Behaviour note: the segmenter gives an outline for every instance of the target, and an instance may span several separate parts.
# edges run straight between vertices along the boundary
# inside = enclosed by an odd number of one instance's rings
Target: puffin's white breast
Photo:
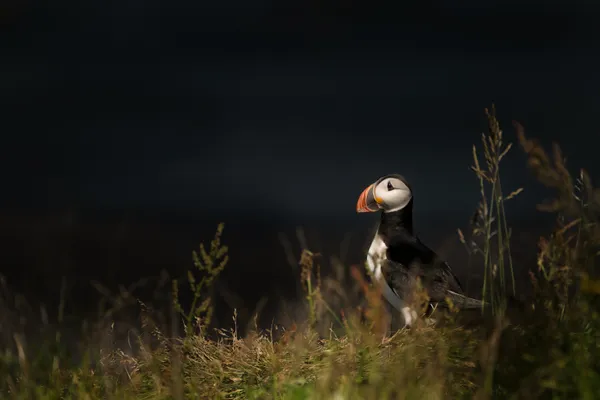
[[[405,324],[410,325],[415,318],[416,320],[416,312],[409,307],[407,305],[390,287],[382,273],[381,266],[384,261],[387,260],[387,246],[378,234],[376,234],[369,249],[367,257],[367,265],[375,280],[381,287],[383,295],[392,306],[403,315]]]

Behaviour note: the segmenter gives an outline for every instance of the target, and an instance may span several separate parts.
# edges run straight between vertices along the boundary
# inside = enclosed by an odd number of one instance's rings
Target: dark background
[[[63,1],[5,0],[0,7],[0,89],[2,140],[0,147],[1,267],[13,287],[40,301],[55,302],[61,277],[67,276],[69,312],[82,314],[95,307],[97,296],[89,280],[127,284],[165,270],[177,278],[191,265],[191,251],[210,239],[218,222],[226,222],[224,241],[231,248],[231,261],[220,285],[240,295],[239,304],[251,310],[260,298],[268,297],[271,315],[283,300],[296,298],[296,272],[288,263],[278,233],[285,233],[300,256],[295,228],[305,226],[310,248],[341,256],[348,265],[359,263],[377,217],[354,213],[360,190],[383,174],[395,172],[405,175],[414,186],[416,227],[423,240],[449,258],[462,281],[476,280],[477,272],[465,270],[463,250],[457,245],[455,230],[469,221],[478,200],[478,184],[470,170],[471,149],[487,126],[483,110],[495,102],[508,141],[516,141],[510,120],[520,120],[530,136],[561,143],[571,167],[598,172],[595,161],[598,145],[597,113],[600,105],[599,7],[592,2],[504,1],[424,1],[402,2],[224,0],[219,2],[183,1]],[[524,238],[534,239],[541,225],[533,208],[544,194],[526,173],[524,155],[517,146],[507,158],[503,176],[507,191],[525,185],[525,193],[507,209],[512,223]],[[228,319],[232,309],[222,304],[219,318]],[[514,250],[532,255],[535,245]]]

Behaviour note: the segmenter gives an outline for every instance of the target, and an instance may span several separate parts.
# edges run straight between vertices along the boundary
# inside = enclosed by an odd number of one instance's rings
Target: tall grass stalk
[[[507,302],[507,269],[510,274],[512,293],[515,294],[515,284],[513,262],[510,246],[511,230],[508,225],[505,208],[505,202],[517,196],[524,189],[520,188],[504,197],[500,175],[500,163],[512,147],[511,143],[505,145],[503,139],[503,132],[496,117],[495,105],[490,110],[485,110],[489,128],[487,134],[482,133],[481,138],[482,150],[478,151],[475,144],[472,149],[474,165],[470,168],[475,172],[480,188],[480,200],[472,229],[472,238],[483,237],[483,245],[477,244],[475,240],[466,243],[464,234],[459,230],[459,237],[462,243],[470,247],[473,254],[483,255],[484,267],[484,277],[482,289],[482,299],[489,298],[494,314],[504,314]],[[480,162],[481,153],[485,162]]]
[[[221,223],[218,226],[214,237],[210,244],[208,252],[201,242],[199,252],[194,251],[192,253],[194,265],[200,276],[198,280],[193,271],[189,270],[187,274],[188,282],[192,296],[192,302],[188,311],[186,313],[178,299],[179,289],[177,280],[172,280],[173,306],[177,312],[181,314],[185,320],[185,330],[186,334],[190,334],[196,326],[200,327],[209,325],[212,317],[211,297],[206,297],[206,292],[210,289],[212,284],[228,263],[229,259],[227,246],[221,245],[221,238],[225,224]],[[204,297],[204,299],[201,303],[197,303]]]

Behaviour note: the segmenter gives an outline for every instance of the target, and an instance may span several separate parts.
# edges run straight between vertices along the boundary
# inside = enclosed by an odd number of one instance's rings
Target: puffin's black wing
[[[382,260],[381,268],[382,274],[391,289],[401,298],[406,302],[416,288],[416,277],[420,275],[420,270],[416,265],[406,266],[399,262],[392,261],[388,259]]]
[[[482,301],[466,296],[458,279],[445,261],[440,261],[434,264],[433,270],[429,271],[426,270],[425,275],[429,273],[433,275],[433,279],[424,279],[428,283],[427,287],[430,298],[430,302],[445,304],[444,299],[449,298],[453,304],[460,308],[479,308],[483,305]]]
[[[481,307],[481,301],[466,297],[460,282],[447,263],[439,258],[434,252],[417,239],[410,242],[405,241],[397,242],[388,248],[388,259],[382,263],[382,273],[391,288],[402,298],[407,300],[416,288],[417,277],[419,278],[422,286],[430,297],[430,302],[444,304],[446,298],[450,298],[458,307]]]
[[[417,278],[422,286],[427,292],[430,298],[430,301],[435,303],[442,302],[449,295],[449,291],[462,295],[462,290],[447,267],[446,263],[442,263],[434,266],[430,265],[423,265],[417,260],[408,265],[387,259],[382,261],[381,270],[384,277],[389,286],[395,291],[398,296],[406,300],[412,295],[417,286]]]

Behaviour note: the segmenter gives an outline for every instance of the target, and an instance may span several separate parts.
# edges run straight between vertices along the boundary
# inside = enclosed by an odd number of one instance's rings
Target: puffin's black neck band
[[[392,238],[399,236],[413,236],[413,217],[412,213],[413,207],[413,199],[411,199],[407,205],[403,209],[396,211],[387,213],[383,212],[381,214],[381,220],[378,232],[386,244]]]

